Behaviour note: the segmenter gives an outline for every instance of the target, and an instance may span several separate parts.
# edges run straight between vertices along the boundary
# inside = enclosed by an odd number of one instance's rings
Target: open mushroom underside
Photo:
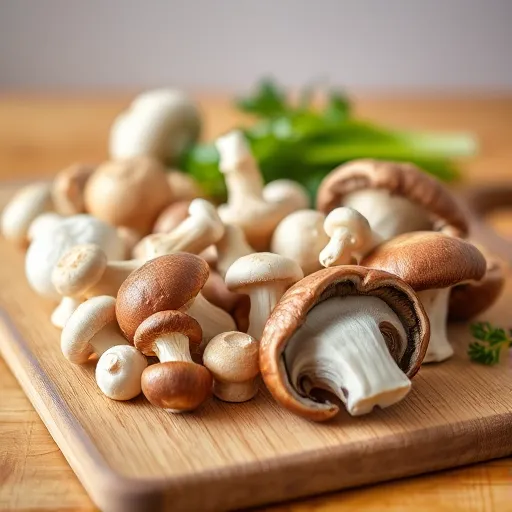
[[[309,311],[301,327],[293,333],[280,357],[280,370],[289,393],[304,406],[311,409],[332,409],[335,403],[343,402],[351,415],[360,415],[370,412],[375,406],[386,407],[400,401],[409,392],[411,384],[409,379],[416,371],[419,348],[417,343],[410,343],[411,338],[419,337],[416,313],[403,292],[389,286],[372,290],[370,295],[361,293],[352,282],[338,282],[328,287]]]

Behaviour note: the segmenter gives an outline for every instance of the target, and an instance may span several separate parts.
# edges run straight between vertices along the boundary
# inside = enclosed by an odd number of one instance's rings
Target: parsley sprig
[[[473,323],[470,328],[473,337],[476,341],[470,343],[468,350],[468,355],[471,360],[486,365],[494,365],[499,362],[502,349],[512,347],[512,329],[508,330],[491,325],[490,322]]]

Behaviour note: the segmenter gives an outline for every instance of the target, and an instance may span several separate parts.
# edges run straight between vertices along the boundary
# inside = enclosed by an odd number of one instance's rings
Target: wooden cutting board
[[[466,325],[452,326],[450,336],[456,346],[456,356],[446,363],[423,367],[414,382],[413,391],[401,404],[358,419],[343,413],[329,424],[313,424],[292,415],[278,406],[263,388],[256,399],[244,404],[228,404],[212,400],[194,414],[172,415],[153,407],[142,397],[128,403],[113,402],[104,397],[95,386],[93,364],[81,367],[69,364],[60,354],[59,331],[48,322],[53,305],[37,297],[27,285],[23,272],[24,255],[0,239],[0,351],[70,464],[95,503],[105,511],[182,510],[208,510],[231,509],[272,502],[452,467],[512,454],[512,361],[506,359],[497,367],[486,367],[468,362],[465,352],[470,339]],[[509,284],[503,298],[484,318],[509,326],[512,288]]]

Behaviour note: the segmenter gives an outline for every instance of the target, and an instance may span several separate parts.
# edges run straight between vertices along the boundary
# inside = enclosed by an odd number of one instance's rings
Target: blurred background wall
[[[512,0],[138,0],[0,0],[0,88],[67,89],[130,89],[165,84],[201,89],[245,89],[264,74],[272,74],[288,85],[297,86],[314,79],[365,90],[512,90]]]

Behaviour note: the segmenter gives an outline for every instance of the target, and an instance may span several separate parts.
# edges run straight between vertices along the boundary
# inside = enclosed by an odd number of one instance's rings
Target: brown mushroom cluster
[[[112,159],[98,166],[76,164],[60,172],[51,183],[32,183],[16,194],[4,210],[1,225],[4,237],[26,251],[26,273],[29,284],[43,297],[59,302],[50,319],[61,331],[62,357],[76,365],[96,360],[95,380],[103,395],[115,400],[131,400],[142,392],[151,404],[176,414],[197,409],[213,395],[224,402],[244,402],[254,398],[263,382],[278,403],[302,417],[319,422],[337,415],[341,406],[355,416],[393,405],[406,397],[422,363],[444,361],[455,353],[447,336],[447,319],[466,320],[485,311],[498,299],[504,283],[504,264],[468,241],[468,221],[449,190],[436,180],[410,164],[368,160],[353,161],[332,171],[318,188],[317,209],[311,209],[305,190],[295,182],[280,180],[264,185],[260,170],[241,131],[230,132],[215,141],[228,191],[227,204],[217,205],[205,198],[198,183],[170,166],[180,143],[177,113],[191,118],[181,126],[183,141],[196,138],[200,119],[190,101],[167,90],[143,95],[116,121],[111,139]]]

